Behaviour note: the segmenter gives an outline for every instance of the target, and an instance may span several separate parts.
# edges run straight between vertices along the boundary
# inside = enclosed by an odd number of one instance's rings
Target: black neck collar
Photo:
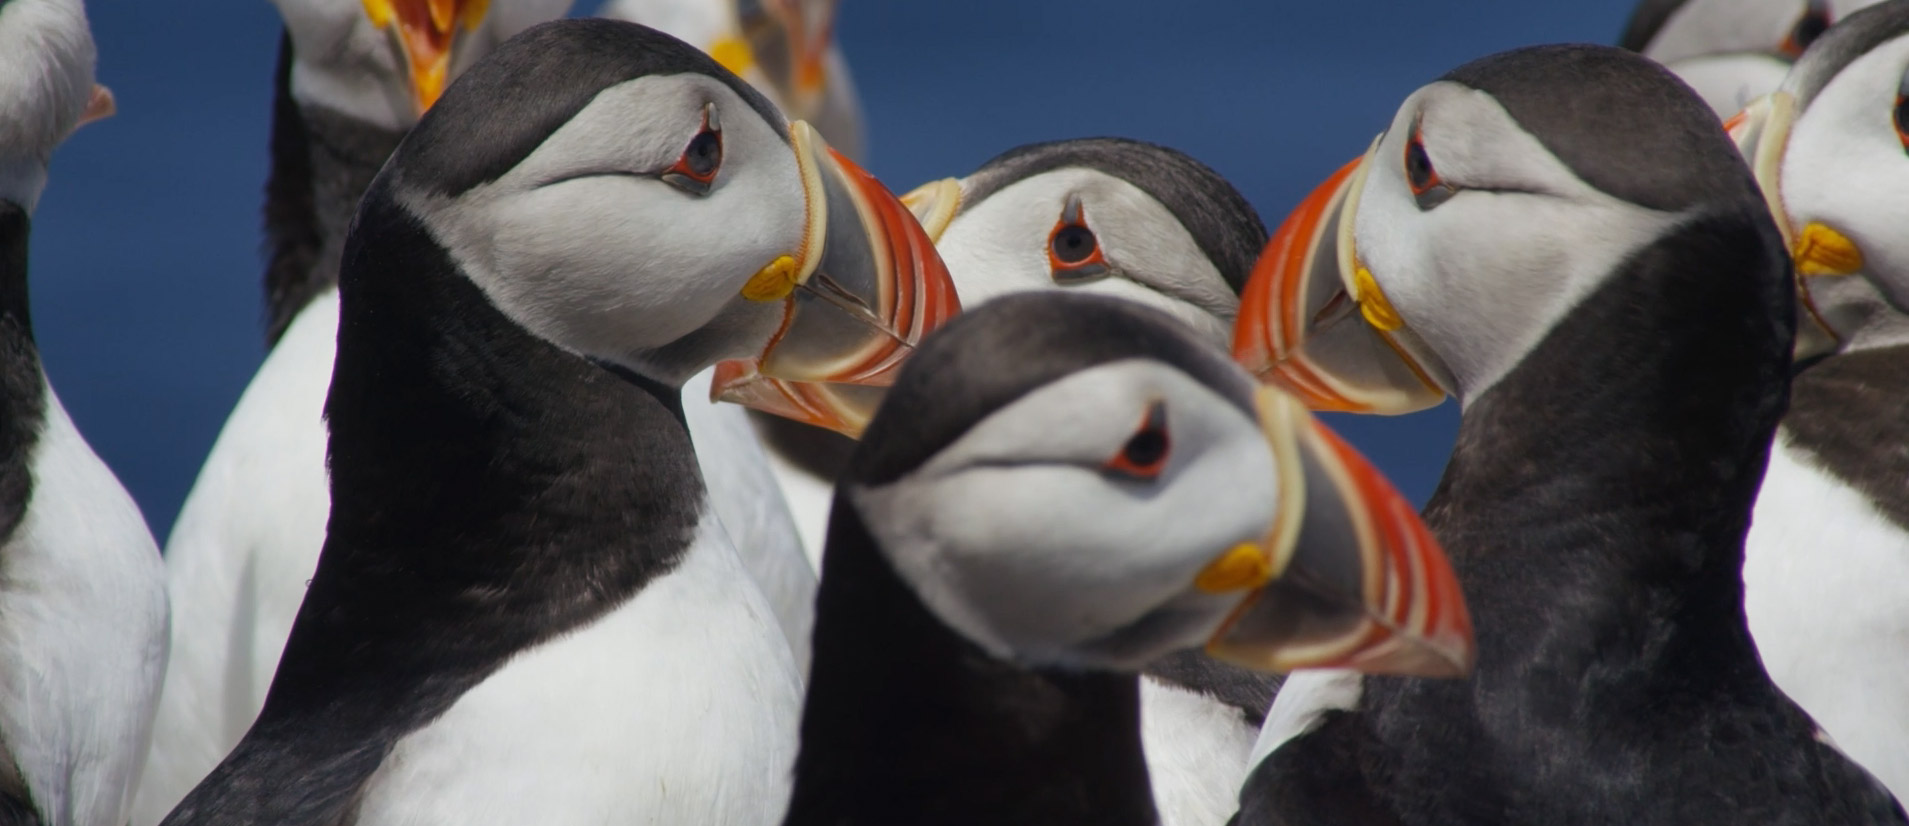
[[[1056,826],[1152,826],[1157,820],[1140,742],[1138,679],[1131,675],[1034,671],[996,660],[937,621],[883,558],[851,505],[838,494],[832,518],[816,615],[813,659],[788,826],[971,826],[978,823]]]

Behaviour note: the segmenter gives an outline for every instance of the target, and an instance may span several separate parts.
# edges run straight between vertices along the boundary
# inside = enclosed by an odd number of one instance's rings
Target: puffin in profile
[[[640,815],[660,823],[771,824],[784,812],[802,688],[789,643],[712,511],[680,409],[681,382],[718,360],[753,354],[768,374],[796,380],[887,383],[912,346],[958,308],[951,285],[921,228],[890,193],[697,49],[633,23],[578,19],[547,22],[515,37],[461,76],[408,134],[366,192],[341,258],[337,362],[325,407],[332,500],[324,549],[260,715],[237,747],[164,821],[171,824],[597,823]]]
[[[1273,708],[1263,759],[1243,792],[1239,824],[1739,824],[1903,824],[1903,811],[1872,777],[1818,737],[1815,725],[1766,675],[1743,616],[1743,544],[1774,431],[1786,405],[1796,310],[1789,258],[1752,177],[1712,112],[1665,68],[1626,51],[1599,46],[1545,46],[1505,52],[1464,65],[1410,96],[1364,158],[1332,178],[1279,229],[1244,297],[1234,353],[1250,370],[1303,393],[1312,406],[1391,413],[1455,396],[1463,409],[1457,445],[1425,520],[1450,554],[1479,628],[1477,668],[1468,684],[1313,673],[1289,678]]]
[[[859,98],[849,67],[834,38],[838,0],[608,0],[598,12],[600,16],[644,24],[697,46],[769,97],[790,118],[809,122],[837,151],[858,162],[865,156],[866,134]]]
[[[33,213],[45,186],[53,151],[80,125],[113,113],[113,97],[95,81],[96,50],[82,3],[77,0],[14,0],[0,5],[0,824],[123,826],[146,749],[166,658],[168,606],[160,553],[136,504],[78,431],[47,379],[34,337],[29,300],[29,239]]]
[[[1268,235],[1251,204],[1214,170],[1179,151],[1145,142],[1116,138],[1091,138],[1032,144],[1003,153],[966,178],[930,182],[902,197],[935,240],[966,308],[1010,294],[1034,291],[1082,292],[1115,297],[1156,308],[1176,318],[1213,346],[1226,346],[1238,307],[1238,296]],[[1276,690],[1279,679],[1188,653],[1150,662],[1142,684],[1143,730],[1156,803],[1166,826],[1219,826],[1233,813],[1251,749]],[[831,444],[791,437],[784,428],[770,427],[771,444],[785,448],[773,454],[798,520],[818,558],[835,480],[856,443],[840,436]],[[868,390],[769,382],[740,397],[799,419],[815,411],[844,422],[851,418],[827,412],[842,406],[866,406]]]
[[[1806,52],[1778,92],[1752,105],[1734,126],[1792,255],[1799,288],[1798,370],[1757,503],[1744,563],[1745,601],[1750,629],[1773,680],[1817,721],[1834,744],[1879,777],[1900,800],[1909,795],[1909,674],[1909,605],[1901,585],[1909,579],[1909,234],[1909,51],[1909,0],[1893,0],[1847,17]]]
[[[1754,99],[1778,87],[1795,59],[1835,22],[1876,0],[1642,0],[1631,14],[1619,45],[1663,63],[1690,85],[1721,118],[1731,116]]]
[[[819,591],[813,663],[787,826],[1009,824],[1150,826],[1159,822],[1142,752],[1139,670],[1159,658],[1192,651],[1272,670],[1332,664],[1383,673],[1459,676],[1470,663],[1470,626],[1450,568],[1410,507],[1368,463],[1284,393],[1256,385],[1207,339],[1158,310],[1103,295],[1040,292],[1003,297],[964,314],[925,342],[895,382],[841,477]]]
[[[404,134],[455,77],[514,33],[565,13],[570,0],[274,0],[284,21],[274,82],[270,176],[265,188],[265,298],[269,352],[225,423],[178,515],[166,546],[165,564],[174,606],[170,662],[154,728],[152,754],[139,785],[132,824],[156,824],[243,736],[261,706],[324,538],[328,499],[322,410],[336,346],[338,268],[347,230],[362,194]]]

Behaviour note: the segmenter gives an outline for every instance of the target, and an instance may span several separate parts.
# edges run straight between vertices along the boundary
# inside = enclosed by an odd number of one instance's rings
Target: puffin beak
[[[1796,114],[1794,97],[1787,91],[1778,91],[1755,100],[1724,125],[1750,167],[1792,258],[1798,293],[1799,317],[1794,357],[1800,360],[1832,352],[1840,346],[1840,337],[1815,304],[1810,287],[1815,278],[1855,274],[1862,270],[1864,262],[1861,250],[1848,236],[1826,224],[1813,221],[1800,228],[1794,227],[1781,193],[1781,169]]]
[[[1357,256],[1352,230],[1365,173],[1377,144],[1366,155],[1335,172],[1296,208],[1277,229],[1258,261],[1243,292],[1234,338],[1234,358],[1253,374],[1293,394],[1314,410],[1388,414],[1406,413],[1437,405],[1451,383],[1433,368],[1435,360],[1414,356],[1425,351],[1391,306]]]
[[[1458,678],[1470,673],[1476,654],[1471,623],[1459,584],[1443,551],[1410,505],[1365,458],[1314,419],[1295,398],[1273,388],[1261,387],[1256,399],[1262,430],[1277,460],[1280,498],[1276,519],[1261,542],[1240,544],[1215,559],[1196,578],[1195,587],[1210,593],[1244,590],[1243,600],[1207,643],[1208,655],[1256,670],[1282,672],[1300,668],[1348,668],[1366,673]]]
[[[441,95],[449,79],[452,46],[459,25],[466,31],[473,30],[485,19],[490,0],[362,0],[366,15],[377,28],[391,30],[408,62],[419,114],[428,110]]]
[[[836,0],[761,0],[753,4],[744,3],[740,15],[740,33],[720,38],[707,51],[733,73],[743,77],[750,68],[760,68],[793,114],[811,115],[820,104],[828,83],[826,60],[831,43]]]
[[[92,89],[86,106],[75,125],[75,130],[79,127],[111,116],[116,113],[116,102],[111,90],[102,85],[95,84]]]
[[[960,311],[954,285],[931,240],[911,212],[876,179],[828,147],[806,122],[791,123],[791,133],[807,197],[807,238],[798,252],[771,260],[742,289],[744,299],[782,304],[783,323],[757,357],[718,364],[711,396],[854,436],[860,433],[902,364],[922,338]]]

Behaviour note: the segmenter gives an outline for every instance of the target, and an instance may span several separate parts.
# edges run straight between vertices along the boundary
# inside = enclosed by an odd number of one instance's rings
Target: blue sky
[[[1171,145],[1200,158],[1233,181],[1272,226],[1323,176],[1360,151],[1410,91],[1468,59],[1529,43],[1615,41],[1631,6],[1626,0],[1515,2],[1507,0],[1315,0],[1307,2],[1188,0],[964,0],[844,0],[838,35],[857,76],[869,118],[870,169],[899,192],[927,179],[964,174],[1003,149],[1037,140],[1117,134]],[[53,385],[92,444],[133,492],[162,543],[212,441],[263,355],[259,208],[266,171],[267,126],[279,19],[266,0],[178,3],[115,1],[89,4],[101,56],[99,78],[118,94],[119,115],[81,130],[55,157],[52,178],[35,218],[31,268],[36,332]],[[1451,405],[1402,419],[1334,417],[1333,424],[1372,456],[1416,502],[1430,495],[1449,449],[1457,414]]]

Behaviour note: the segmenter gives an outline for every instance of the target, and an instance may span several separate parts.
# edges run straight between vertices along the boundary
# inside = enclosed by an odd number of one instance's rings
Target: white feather
[[[1247,772],[1247,761],[1256,734],[1236,708],[1201,694],[1148,677],[1141,681],[1142,738],[1155,801],[1164,826],[1221,826],[1238,808],[1238,792]]]
[[[1904,583],[1909,583],[1909,533],[1889,520],[1859,493],[1822,469],[1810,455],[1780,438],[1773,449],[1746,544],[1744,565],[1745,607],[1750,628],[1771,679],[1812,716],[1838,748],[1876,775],[1900,798],[1909,799],[1909,666],[1909,599],[1904,599]]]
[[[366,786],[357,822],[361,826],[436,823],[466,824],[585,823],[734,826],[774,826],[787,808],[801,703],[800,678],[775,620],[715,524],[706,522],[682,563],[597,622],[518,655],[505,667],[462,696],[441,718],[401,740]]]
[[[157,548],[135,503],[80,436],[49,386],[44,426],[32,456],[33,489],[27,512],[0,556],[6,571],[0,587],[0,741],[16,761],[44,823],[72,826],[122,826],[148,742],[153,710],[166,659],[167,601]]]
[[[1352,671],[1329,669],[1295,671],[1282,684],[1248,759],[1248,766],[1256,767],[1285,743],[1314,730],[1323,722],[1324,715],[1332,711],[1356,709],[1362,695],[1362,675]]]

